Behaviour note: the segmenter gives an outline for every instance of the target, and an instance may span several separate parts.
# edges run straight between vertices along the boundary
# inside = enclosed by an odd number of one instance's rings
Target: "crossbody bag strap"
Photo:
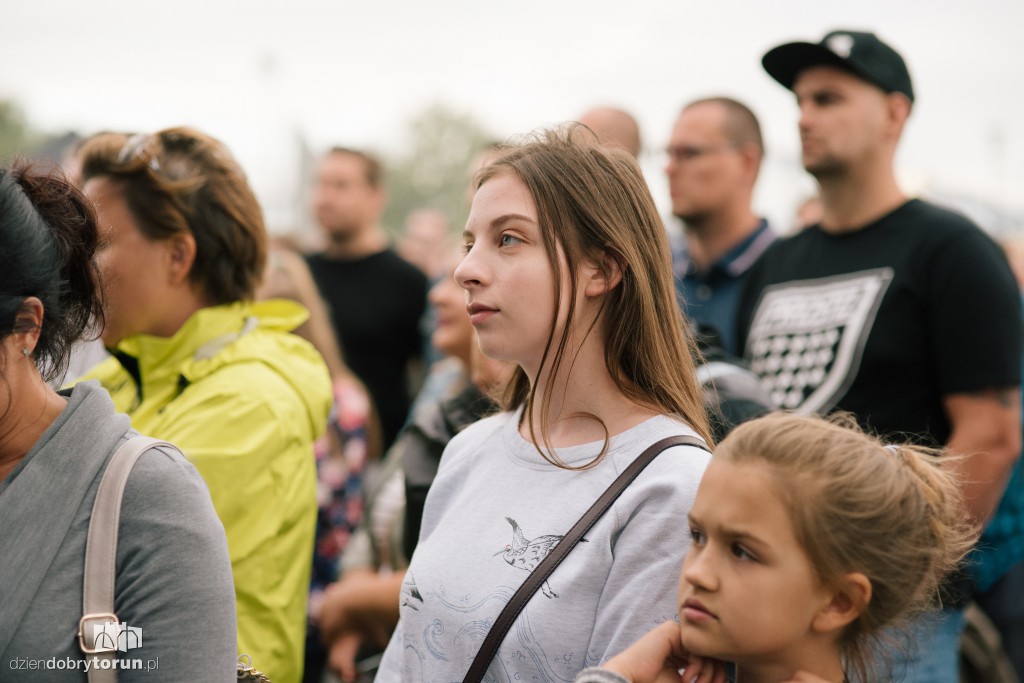
[[[642,452],[615,480],[530,574],[513,595],[501,612],[490,629],[462,683],[480,683],[515,620],[535,593],[584,535],[601,518],[630,483],[663,451],[670,447],[681,445],[694,446],[711,452],[704,440],[695,437],[678,435],[661,439]]]
[[[78,636],[81,651],[91,662],[88,672],[88,683],[115,683],[118,675],[113,663],[118,647],[116,633],[120,628],[118,617],[114,612],[114,601],[116,570],[116,555],[121,507],[125,487],[133,466],[143,453],[153,447],[163,445],[175,448],[170,444],[150,437],[136,436],[125,441],[111,456],[98,487],[90,519],[86,545],[83,585],[83,615],[79,623]],[[113,624],[115,634],[102,627]],[[97,638],[96,626],[100,626],[101,637]],[[104,669],[103,661],[109,662]]]

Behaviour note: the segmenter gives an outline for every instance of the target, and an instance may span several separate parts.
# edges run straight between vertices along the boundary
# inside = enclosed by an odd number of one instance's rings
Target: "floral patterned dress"
[[[318,509],[316,536],[309,597],[306,654],[306,680],[317,679],[327,656],[316,624],[327,586],[338,579],[340,560],[349,539],[362,519],[364,504],[363,476],[369,453],[369,435],[372,411],[369,396],[361,384],[353,376],[335,379],[333,386],[335,401],[328,419],[328,432],[314,444],[318,481],[317,491]]]

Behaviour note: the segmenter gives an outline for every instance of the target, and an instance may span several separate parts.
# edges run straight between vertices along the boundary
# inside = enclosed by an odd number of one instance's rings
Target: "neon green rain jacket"
[[[300,681],[303,663],[306,613],[317,510],[313,441],[324,431],[332,397],[328,371],[318,352],[307,342],[289,332],[305,320],[307,311],[293,302],[280,300],[257,303],[236,303],[200,309],[172,338],[137,335],[123,340],[114,351],[115,356],[94,367],[83,379],[98,379],[110,393],[119,411],[128,413],[137,432],[175,443],[204,477],[226,533],[236,589],[239,652],[251,655],[253,665],[276,683]]]

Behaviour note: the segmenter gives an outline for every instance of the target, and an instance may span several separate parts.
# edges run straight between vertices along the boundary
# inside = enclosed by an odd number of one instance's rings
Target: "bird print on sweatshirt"
[[[506,517],[513,530],[513,543],[505,546],[504,550],[497,552],[495,556],[502,555],[504,560],[511,566],[531,573],[560,541],[564,535],[545,535],[532,539],[527,539],[522,530],[514,519]],[[558,597],[546,579],[542,584],[541,589],[542,593],[550,599]],[[588,542],[584,537],[580,542]]]

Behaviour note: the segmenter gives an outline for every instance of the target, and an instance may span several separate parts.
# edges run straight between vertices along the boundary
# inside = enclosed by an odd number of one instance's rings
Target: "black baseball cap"
[[[895,50],[880,40],[873,33],[843,30],[835,30],[827,34],[819,43],[793,42],[776,47],[766,53],[762,59],[762,64],[768,74],[788,89],[792,89],[799,72],[808,67],[821,65],[834,66],[845,70],[877,86],[887,93],[898,92],[903,94],[913,103],[914,97],[911,79],[904,60]]]

